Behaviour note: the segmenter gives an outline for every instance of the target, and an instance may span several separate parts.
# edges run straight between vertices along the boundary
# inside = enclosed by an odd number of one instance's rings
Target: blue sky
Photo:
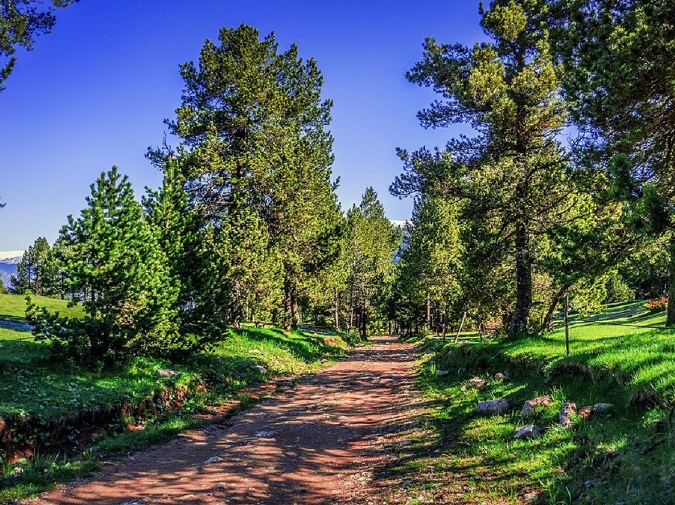
[[[257,28],[263,36],[274,30],[281,50],[296,42],[302,58],[314,57],[324,76],[324,96],[334,101],[331,129],[335,140],[333,174],[341,179],[338,194],[344,209],[359,201],[367,185],[375,187],[390,219],[408,219],[413,202],[390,197],[388,187],[402,168],[394,149],[442,145],[453,135],[453,130],[423,130],[414,114],[437,97],[431,91],[406,82],[405,72],[421,58],[424,37],[431,35],[441,42],[471,44],[485,38],[478,23],[478,0],[354,1],[315,1],[119,0],[84,0],[59,12],[54,33],[39,38],[32,52],[19,51],[17,66],[0,95],[0,198],[8,205],[0,211],[0,251],[24,249],[41,235],[53,243],[68,214],[79,214],[94,178],[116,163],[130,178],[139,199],[145,186],[156,188],[162,175],[143,157],[148,147],[160,144],[165,131],[164,118],[174,118],[174,111],[180,104],[182,82],[178,72],[179,63],[196,60],[206,38],[216,41],[219,28],[247,23]]]

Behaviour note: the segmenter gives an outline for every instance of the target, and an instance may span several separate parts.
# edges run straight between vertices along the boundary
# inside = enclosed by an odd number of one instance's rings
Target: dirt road
[[[354,351],[345,359],[327,368],[306,382],[284,391],[221,424],[215,424],[197,432],[188,433],[168,443],[130,456],[122,461],[107,465],[97,477],[69,485],[29,502],[34,505],[87,504],[143,505],[148,504],[284,504],[380,503],[378,484],[372,477],[394,457],[392,450],[402,433],[414,424],[411,414],[417,400],[413,390],[413,370],[414,353],[411,345],[397,342],[389,337],[379,337],[374,344]]]

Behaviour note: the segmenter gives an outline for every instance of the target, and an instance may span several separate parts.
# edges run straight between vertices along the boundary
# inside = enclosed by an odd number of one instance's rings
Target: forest
[[[32,312],[38,338],[54,342],[77,358],[140,353],[169,354],[201,350],[226,329],[244,322],[277,324],[291,330],[302,321],[342,329],[357,329],[362,338],[374,333],[446,332],[459,326],[512,337],[549,331],[564,298],[579,314],[593,314],[604,304],[643,298],[665,306],[675,273],[675,248],[671,238],[673,143],[672,54],[671,7],[667,2],[567,1],[496,2],[481,10],[482,26],[491,41],[468,47],[426,40],[422,59],[406,74],[409,82],[434,89],[440,98],[417,115],[423,127],[439,128],[456,123],[470,123],[475,134],[449,139],[445,146],[413,151],[398,149],[404,170],[391,184],[392,195],[414,199],[413,217],[399,229],[390,224],[373,188],[366,188],[361,205],[342,211],[335,192],[340,181],[332,179],[331,100],[321,97],[322,77],[316,61],[300,59],[296,45],[281,52],[273,34],[263,37],[253,27],[222,28],[217,45],[207,40],[197,61],[180,65],[184,89],[182,104],[166,125],[181,144],[148,149],[147,158],[165,174],[161,189],[147,191],[139,203],[126,177],[115,166],[96,181],[80,217],[69,217],[53,247],[41,238],[26,252],[13,285],[14,292],[64,297],[85,303],[85,321],[54,321],[36,308]],[[666,326],[675,325],[675,308],[669,306]]]
[[[296,44],[281,50],[275,36],[246,25],[221,28],[217,41],[205,41],[197,60],[180,64],[183,91],[180,105],[165,126],[178,145],[155,141],[145,156],[163,175],[161,187],[136,193],[121,168],[114,166],[94,181],[81,214],[68,217],[54,245],[41,236],[24,254],[9,290],[28,299],[26,316],[35,340],[48,346],[52,360],[90,369],[113,370],[142,356],[180,363],[211,351],[241,328],[331,329],[364,341],[375,335],[396,335],[404,339],[443,339],[473,334],[497,362],[513,355],[517,346],[543,343],[561,324],[562,312],[582,321],[620,303],[641,300],[650,315],[666,311],[665,328],[675,327],[675,3],[665,0],[495,0],[480,6],[481,26],[488,40],[468,46],[427,37],[420,60],[405,75],[410,84],[432,89],[437,98],[417,115],[422,128],[470,125],[472,133],[447,139],[446,145],[412,150],[397,148],[402,170],[390,185],[390,194],[414,201],[413,216],[402,226],[390,222],[374,188],[364,188],[361,204],[343,210],[336,192],[340,182],[332,174],[331,100],[322,93],[323,77],[317,60],[301,58]],[[49,32],[53,17],[41,28],[1,13],[0,54],[8,58],[0,84],[10,86],[14,47],[31,47],[31,30]],[[80,314],[41,307],[42,297],[59,298],[82,308]]]

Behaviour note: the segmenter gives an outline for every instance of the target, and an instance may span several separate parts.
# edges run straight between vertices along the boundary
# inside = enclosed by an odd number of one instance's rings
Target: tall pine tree
[[[472,223],[477,249],[474,260],[484,259],[473,271],[489,285],[495,270],[508,261],[516,279],[508,331],[512,335],[529,330],[533,295],[533,268],[537,261],[536,239],[564,214],[566,199],[574,187],[568,176],[562,150],[556,138],[565,121],[565,103],[561,100],[558,70],[551,55],[545,20],[546,9],[541,2],[533,0],[494,0],[487,11],[481,7],[481,25],[492,41],[470,47],[439,44],[431,37],[424,44],[424,58],[407,74],[410,81],[432,88],[443,96],[443,100],[420,112],[419,117],[424,127],[441,127],[455,123],[469,123],[476,131],[476,136],[455,138],[448,143],[447,151],[434,153],[422,150],[412,154],[401,151],[407,171],[393,184],[392,191],[399,195],[409,194],[427,185],[447,196],[466,200],[462,218]]]

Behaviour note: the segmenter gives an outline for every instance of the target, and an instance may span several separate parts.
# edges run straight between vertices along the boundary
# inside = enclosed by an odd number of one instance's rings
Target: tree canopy
[[[18,48],[29,50],[33,49],[36,36],[51,33],[56,21],[55,12],[57,8],[65,7],[80,0],[13,0],[0,2],[0,66],[0,92],[6,88],[4,84],[15,67],[16,59],[15,53]]]

